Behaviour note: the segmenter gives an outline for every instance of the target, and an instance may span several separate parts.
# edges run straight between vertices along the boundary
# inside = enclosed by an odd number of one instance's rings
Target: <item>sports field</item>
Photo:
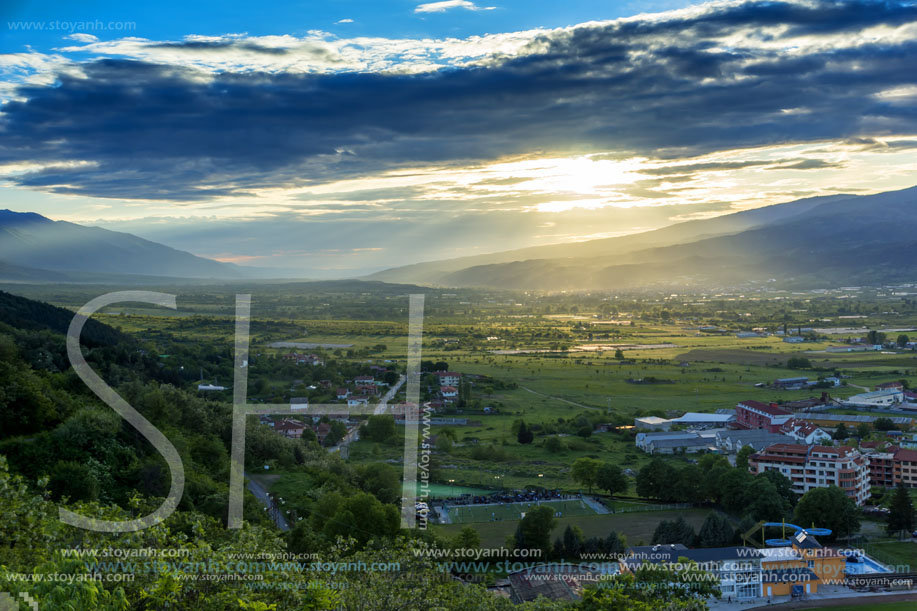
[[[452,524],[516,520],[521,519],[525,513],[541,505],[550,506],[554,511],[556,517],[574,517],[596,514],[594,510],[581,500],[561,500],[495,504],[459,506],[450,506],[448,511]]]

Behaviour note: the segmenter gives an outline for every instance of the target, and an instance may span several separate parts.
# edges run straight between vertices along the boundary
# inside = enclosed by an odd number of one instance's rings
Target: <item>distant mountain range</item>
[[[61,221],[53,221],[38,214],[0,210],[0,280],[12,282],[151,282],[165,278],[237,279],[246,277],[245,270],[237,266],[200,257],[128,234]]]
[[[720,286],[773,280],[784,286],[836,286],[848,284],[870,285],[917,280],[917,187],[869,196],[840,195],[806,199],[708,219],[691,221],[640,234],[569,244],[552,245],[392,268],[367,277],[374,280],[447,287],[481,287],[538,290],[574,290],[630,288],[656,286]]]

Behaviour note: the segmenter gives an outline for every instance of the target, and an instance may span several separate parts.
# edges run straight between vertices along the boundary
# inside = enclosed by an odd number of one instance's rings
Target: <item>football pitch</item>
[[[594,510],[581,500],[576,499],[572,500],[552,500],[512,503],[479,505],[449,506],[448,511],[452,523],[469,523],[511,520],[520,520],[524,514],[541,505],[551,507],[554,511],[556,517],[574,517],[596,514]]]

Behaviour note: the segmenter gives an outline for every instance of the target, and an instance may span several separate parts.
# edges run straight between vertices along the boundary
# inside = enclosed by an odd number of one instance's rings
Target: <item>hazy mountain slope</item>
[[[128,234],[61,221],[53,221],[37,214],[0,210],[0,260],[11,267],[35,268],[57,272],[80,272],[183,277],[218,278],[234,278],[243,276],[235,266],[203,258]]]
[[[544,290],[610,288],[659,284],[718,284],[776,279],[784,283],[807,283],[811,285],[868,284],[917,280],[917,187],[905,190],[868,196],[837,198],[821,202],[793,215],[779,217],[761,226],[736,233],[668,246],[636,250],[612,256],[539,259],[470,267],[443,275],[438,283],[447,286],[478,286]]]
[[[541,246],[445,260],[426,262],[384,270],[366,277],[387,282],[405,282],[425,284],[442,284],[445,276],[449,273],[473,267],[537,259],[572,258],[607,256],[615,256],[651,247],[664,246],[699,240],[704,238],[734,233],[775,222],[806,212],[821,204],[840,201],[852,197],[848,194],[804,199],[711,218],[682,222],[652,231],[624,236],[571,243]]]

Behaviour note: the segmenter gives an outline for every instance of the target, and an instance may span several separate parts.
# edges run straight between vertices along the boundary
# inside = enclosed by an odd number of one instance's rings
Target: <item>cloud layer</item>
[[[386,63],[379,71],[364,67],[373,49],[352,50],[355,43],[228,38],[157,42],[129,40],[107,43],[108,54],[59,69],[52,85],[46,79],[19,85],[0,113],[0,162],[40,168],[10,175],[17,186],[99,197],[196,201],[278,187],[300,187],[404,167],[445,166],[491,161],[510,156],[605,153],[615,157],[682,158],[750,146],[856,138],[863,140],[917,133],[917,8],[910,1],[717,2],[670,13],[478,40],[469,52],[469,41],[384,41]],[[432,66],[424,48],[435,48],[440,63]],[[101,43],[86,40],[83,48],[102,53]],[[319,67],[312,69],[297,63],[305,55]],[[787,169],[817,169],[811,161]],[[274,65],[297,65],[297,69],[271,70]]]

